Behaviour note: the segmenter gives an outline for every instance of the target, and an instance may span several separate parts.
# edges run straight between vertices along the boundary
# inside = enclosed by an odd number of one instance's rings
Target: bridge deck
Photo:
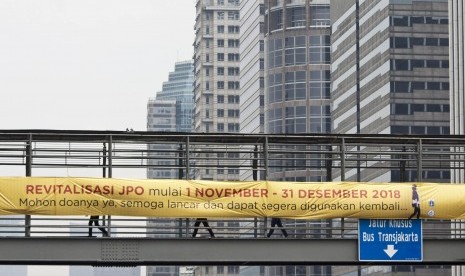
[[[310,265],[314,264],[325,265],[361,265],[388,264],[385,262],[358,262],[358,241],[354,239],[305,240],[301,239],[169,239],[134,238],[59,238],[9,238],[0,240],[0,264],[74,265],[130,266],[147,265],[262,265]],[[465,240],[449,240],[428,239],[424,241],[424,262],[413,262],[409,264],[423,264],[440,265],[465,264]]]

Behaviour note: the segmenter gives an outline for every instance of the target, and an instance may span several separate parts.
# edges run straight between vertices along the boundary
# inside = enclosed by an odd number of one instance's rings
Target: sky
[[[168,73],[174,70],[174,62],[192,59],[194,35],[195,0],[0,0],[0,129],[52,129],[75,130],[124,130],[128,127],[138,131],[146,131],[146,107],[148,99],[161,89],[162,83],[168,79]]]
[[[168,78],[168,73],[174,70],[174,62],[192,59],[194,35],[195,0],[0,0],[0,129],[114,130],[119,131],[129,128],[139,131],[146,131],[146,109],[148,98],[154,97]],[[27,276],[59,276],[68,274],[68,267],[29,266]]]

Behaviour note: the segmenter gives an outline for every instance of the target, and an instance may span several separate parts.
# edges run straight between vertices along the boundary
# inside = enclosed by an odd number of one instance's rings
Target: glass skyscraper
[[[192,132],[194,102],[193,104],[193,86],[194,78],[192,61],[184,61],[175,63],[175,70],[169,73],[169,80],[163,83],[162,91],[158,92],[155,98],[149,100],[147,108],[147,131]],[[161,168],[171,165],[175,166],[175,160],[177,156],[169,156],[164,155],[163,151],[167,145],[158,144],[149,146],[150,151],[149,156],[154,158],[149,160],[149,165],[154,166],[148,169],[148,178],[161,178],[178,179],[178,170],[171,168]]]
[[[192,132],[194,102],[193,99],[193,92],[194,74],[193,61],[189,60],[189,61],[176,62],[174,71],[169,73],[169,77],[168,81],[163,83],[162,91],[158,92],[156,98],[149,100],[148,110],[147,131],[166,131],[165,128],[178,132]],[[175,121],[171,122],[168,124],[161,121],[157,121],[156,108],[156,103],[162,103],[165,102],[172,102],[175,106]]]
[[[264,23],[265,40],[264,66],[265,74],[265,133],[274,134],[326,133],[331,132],[330,106],[330,0],[290,0],[286,1],[274,0],[264,0]],[[322,157],[308,153],[319,149],[295,145],[279,149],[290,152],[269,161],[269,171],[268,180],[297,182],[306,181],[326,181],[326,172],[313,162]],[[329,275],[331,271],[329,266],[266,266],[264,270],[264,275]],[[319,227],[314,225],[321,222],[301,220],[286,220],[284,224],[298,226]]]
[[[162,91],[158,92],[155,98],[149,100],[147,108],[147,130],[152,131],[175,132],[191,132],[193,123],[193,84],[194,80],[193,65],[193,61],[184,61],[180,62],[176,62],[174,71],[169,73],[169,80],[163,83]],[[176,160],[180,156],[175,156],[172,146],[160,144],[151,144],[149,147],[148,161],[149,167],[147,173],[148,178],[163,179],[179,179],[179,170],[173,167],[178,165]],[[147,222],[148,226],[154,229],[168,229],[166,230],[156,230],[148,236],[155,237],[168,237],[176,234],[175,233],[178,221],[172,219],[160,218],[153,218]],[[179,275],[179,267],[171,266],[149,266],[147,269],[147,276],[166,275]]]
[[[265,74],[266,86],[265,99],[266,103],[265,132],[270,134],[327,133],[331,132],[330,99],[330,12],[329,0],[318,0],[313,1],[297,0],[288,1],[268,0],[265,4],[266,11],[265,18],[266,46],[265,53],[266,57],[265,61],[266,67]],[[283,156],[283,159],[307,159],[301,167],[292,171],[278,169],[285,166],[282,160],[275,160],[272,166],[278,168],[270,171],[270,175],[273,180],[293,181],[320,181],[325,179],[325,172],[321,170],[307,170],[308,157],[292,155],[293,156]]]

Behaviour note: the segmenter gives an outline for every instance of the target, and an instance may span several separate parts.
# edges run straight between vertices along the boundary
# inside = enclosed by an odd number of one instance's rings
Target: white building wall
[[[465,7],[463,0],[449,0],[449,54],[450,66],[449,70],[450,76],[450,108],[451,134],[461,135],[465,134],[465,93],[464,89],[465,85],[465,71],[464,67],[465,61],[465,50],[464,39],[465,23],[464,19]],[[456,170],[451,172],[451,182],[456,183],[464,183],[465,177],[463,170]],[[453,234],[458,237],[465,235],[465,225],[459,221],[452,224]],[[452,269],[452,275],[461,276],[465,275],[465,266],[454,266]]]

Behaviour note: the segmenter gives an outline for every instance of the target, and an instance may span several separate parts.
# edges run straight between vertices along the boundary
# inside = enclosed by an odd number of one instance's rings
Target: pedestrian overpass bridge
[[[135,171],[145,171],[151,177],[167,177],[183,179],[251,180],[314,181],[348,180],[352,181],[391,180],[397,182],[418,181],[449,182],[453,179],[463,180],[465,161],[465,136],[331,135],[274,135],[206,134],[132,132],[23,130],[0,131],[0,176],[85,176],[122,177]],[[344,218],[328,220],[283,220],[290,237],[282,238],[279,228],[271,238],[266,238],[270,222],[265,218],[237,219],[209,219],[215,238],[210,239],[201,227],[199,237],[192,238],[194,219],[165,219],[105,216],[99,222],[110,232],[110,237],[87,237],[89,217],[27,216],[0,216],[0,264],[13,264],[127,266],[150,265],[209,265],[220,264],[243,265],[352,265],[397,264],[392,262],[360,262],[358,257],[357,220]],[[459,221],[425,220],[423,234],[423,261],[409,264],[436,265],[465,265],[465,226]]]
[[[195,219],[153,219],[133,217],[101,217],[100,224],[111,233],[111,237],[103,237],[98,229],[93,229],[94,237],[88,237],[88,217],[57,217],[33,216],[27,226],[23,217],[5,217],[0,225],[1,232],[0,245],[0,264],[89,265],[102,266],[175,265],[239,265],[243,266],[264,265],[360,265],[388,264],[384,262],[360,262],[358,254],[358,232],[357,221],[353,219],[339,220],[283,220],[284,227],[290,235],[286,238],[283,237],[279,227],[269,239],[266,235],[270,228],[267,219],[209,219],[210,226],[216,237],[211,239],[204,226],[200,226],[197,238],[192,237]],[[442,221],[424,221],[423,226],[423,262],[410,262],[419,265],[444,265],[465,264],[465,239],[458,229],[460,222]],[[29,236],[25,236],[25,229],[29,230]]]
[[[2,238],[0,242],[0,264],[70,265],[119,266],[172,265],[238,265],[243,266],[266,265],[376,265],[412,264],[417,265],[452,265],[465,264],[465,240],[439,239],[425,239],[423,247],[423,262],[358,262],[358,247],[356,239],[248,239],[233,239],[229,238],[207,239],[181,239],[129,238],[125,237],[96,239],[86,238],[64,238],[60,237],[38,238]]]

